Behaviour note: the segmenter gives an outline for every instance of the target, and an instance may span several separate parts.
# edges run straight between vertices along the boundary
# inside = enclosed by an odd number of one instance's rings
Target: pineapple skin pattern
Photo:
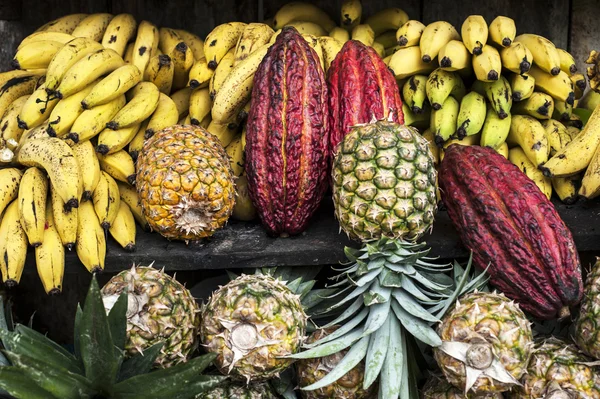
[[[243,383],[227,383],[197,396],[196,399],[277,399],[277,397],[272,390],[267,384],[257,384],[247,385]]]

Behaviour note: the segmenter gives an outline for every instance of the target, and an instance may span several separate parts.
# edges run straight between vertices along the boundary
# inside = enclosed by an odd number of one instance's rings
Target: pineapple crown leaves
[[[121,398],[190,398],[221,383],[226,377],[200,375],[214,360],[214,355],[204,355],[170,368],[151,372],[155,360],[160,353],[162,343],[150,347],[144,353],[125,359],[127,293],[122,294],[114,305],[109,314],[106,313],[97,280],[93,277],[83,309],[78,306],[75,318],[74,334],[75,354],[71,353],[33,329],[18,324],[12,332],[0,325],[0,338],[5,348],[5,354],[12,366],[0,368],[0,386],[16,398],[51,398],[72,399],[90,397]]]
[[[439,321],[460,295],[482,288],[488,280],[483,272],[471,273],[471,258],[464,268],[456,262],[442,265],[433,263],[424,244],[383,238],[377,241],[368,242],[360,249],[346,248],[345,252],[350,262],[341,269],[330,287],[337,290],[330,298],[338,298],[335,304],[322,311],[326,314],[344,308],[342,313],[322,328],[341,325],[336,331],[313,343],[303,345],[307,350],[288,357],[296,359],[306,359],[327,356],[351,347],[343,359],[330,373],[317,382],[301,389],[316,390],[335,382],[364,359],[366,363],[363,385],[366,390],[380,377],[379,388],[385,398],[411,397],[410,393],[415,390],[415,354],[408,356],[415,346],[411,344],[413,338],[426,345],[436,347],[442,345],[442,341],[432,326]],[[446,275],[453,270],[453,276]]]

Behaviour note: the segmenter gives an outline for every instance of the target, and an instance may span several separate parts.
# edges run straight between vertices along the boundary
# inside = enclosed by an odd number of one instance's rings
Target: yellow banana
[[[509,46],[505,47],[500,50],[500,55],[502,63],[502,67],[511,71],[517,74],[525,74],[530,70],[533,59],[533,55],[523,43],[519,42],[515,42]]]
[[[554,107],[553,118],[566,122],[570,121],[572,116],[573,107],[574,106],[562,101],[554,100]]]
[[[560,57],[556,48],[551,41],[541,36],[533,34],[523,34],[516,37],[514,41],[523,43],[528,48],[532,54],[534,63],[542,70],[554,76],[558,75],[561,70],[560,67]]]
[[[372,46],[373,48],[381,58],[385,57],[385,47],[380,43],[376,41],[375,40]],[[326,71],[328,70],[329,64],[327,64],[325,70]],[[320,41],[319,44],[321,43]]]
[[[175,68],[170,56],[162,54],[164,55],[155,55],[150,60],[145,71],[143,80],[155,84],[160,92],[168,95],[171,91],[173,83],[174,73]]]
[[[59,50],[65,46],[66,44],[55,41],[51,41],[38,41],[27,44],[18,49],[12,62],[13,69],[34,69],[47,68],[52,59]]]
[[[45,83],[48,90],[52,92],[58,87],[67,71],[80,60],[85,57],[102,49],[102,45],[99,43],[87,38],[76,38],[70,41],[55,54],[48,66]]]
[[[35,74],[26,75],[17,77],[10,79],[1,86],[0,87],[0,115],[4,115],[12,103],[19,98],[26,95],[30,95],[34,92],[40,79],[40,75]]]
[[[563,124],[556,120],[552,119],[541,121],[543,127],[544,126],[549,147],[549,154],[552,158],[558,151],[568,144],[572,139],[568,133],[566,128]]]
[[[105,155],[98,155],[98,158],[101,170],[105,172],[116,180],[128,183],[134,186],[135,182],[135,165],[132,158],[125,149],[111,154]]]
[[[127,146],[135,136],[139,130],[140,124],[135,125],[117,130],[113,130],[106,128],[99,133],[96,148],[96,152],[103,155],[111,154],[121,150]]]
[[[433,156],[435,165],[438,165],[440,161],[440,148],[435,144],[435,140],[434,135],[431,129],[427,129],[422,133],[422,137],[426,139],[428,142],[428,146]]]
[[[13,288],[19,284],[24,267],[27,253],[27,238],[19,220],[18,201],[14,200],[6,209],[0,223],[0,270],[2,274],[3,281],[8,288]]]
[[[209,84],[209,88],[212,100],[214,99],[218,91],[221,87],[223,83],[233,68],[235,59],[235,48],[232,48],[220,61],[211,78]]]
[[[9,204],[18,197],[20,180],[21,181],[23,172],[21,170],[14,168],[5,168],[0,170],[0,216]]]
[[[149,230],[149,225],[144,215],[140,204],[138,195],[136,189],[129,185],[121,182],[117,181],[120,197],[121,202],[128,205],[135,219],[141,227],[145,230]]]
[[[294,27],[300,34],[305,35],[312,35],[316,37],[326,36],[328,32],[321,26],[315,23],[307,21],[294,21],[287,24],[286,26]]]
[[[159,29],[159,48],[163,54],[171,54],[171,53],[179,43],[185,42],[178,32],[173,29],[163,27]]]
[[[509,82],[504,76],[501,76],[497,81],[488,83],[480,82],[483,87],[483,93],[490,103],[493,108],[501,119],[502,119],[508,115],[512,106],[512,91]]]
[[[528,115],[540,120],[545,119],[549,119],[552,117],[554,110],[554,101],[551,96],[539,92],[535,92],[527,99],[516,103],[512,106],[511,111],[513,114]]]
[[[150,118],[146,131],[146,137],[150,137],[159,131],[167,127],[177,124],[179,117],[178,109],[175,103],[171,98],[164,94],[160,93],[158,104],[155,111]]]
[[[510,73],[508,79],[512,93],[512,99],[516,102],[524,100],[528,98],[533,94],[535,87],[535,79],[528,74]]]
[[[12,140],[19,141],[24,129],[19,127],[17,118],[23,106],[29,97],[29,94],[24,96],[20,97],[11,103],[3,117],[0,121],[0,137],[5,140]]]
[[[172,85],[175,90],[185,87],[187,85],[189,78],[189,73],[194,63],[194,59],[192,51],[184,42],[180,42],[169,54],[173,64],[174,68],[173,82]]]
[[[339,42],[344,43],[350,40],[350,35],[348,31],[344,29],[339,27],[335,27],[329,32],[329,36],[339,41]],[[272,41],[273,39],[273,35],[271,39]]]
[[[502,64],[500,56],[497,49],[489,45],[484,45],[481,55],[472,56],[472,65],[477,79],[484,82],[491,82],[496,81],[499,79],[502,68]]]
[[[356,40],[359,41],[367,46],[372,46],[374,42],[375,38],[375,34],[373,30],[370,25],[366,24],[360,24],[353,28],[351,35],[352,40]]]
[[[459,140],[467,136],[475,135],[481,131],[486,118],[486,101],[483,96],[475,92],[470,92],[461,100],[460,109],[457,120],[457,126],[456,134]]]
[[[26,142],[37,139],[47,138],[51,137],[48,131],[48,120],[41,125],[35,128],[28,130],[24,131],[17,146],[17,150],[23,147]]]
[[[573,85],[576,100],[581,99],[587,87],[587,83],[586,79],[584,75],[580,73],[575,73],[570,76],[571,81]]]
[[[83,19],[77,26],[72,33],[73,36],[78,37],[84,37],[89,38],[97,42],[101,41],[109,24],[113,18],[113,14],[103,13],[95,13],[97,14],[92,14]]]
[[[554,76],[538,68],[535,63],[530,69],[529,73],[535,80],[536,89],[550,95],[557,100],[573,104],[575,99],[575,94],[573,89],[573,85],[568,75],[564,72],[559,70],[558,74]]]
[[[455,71],[470,68],[472,63],[470,54],[462,41],[456,40],[451,40],[441,48],[438,55],[440,66],[443,69],[447,71]]]
[[[138,131],[134,137],[130,142],[128,146],[127,150],[131,157],[134,162],[136,161],[139,153],[142,149],[144,145],[145,139],[145,133],[150,119],[148,119],[140,125],[140,127]]]
[[[31,96],[27,100],[23,106],[18,116],[18,126],[23,129],[31,129],[40,125],[48,119],[51,113],[58,102],[57,98],[52,96],[47,93],[45,83],[37,88]]]
[[[556,48],[559,57],[560,63],[560,69],[564,72],[569,76],[571,76],[577,73],[577,66],[575,61],[572,55],[565,50],[558,48]]]
[[[317,37],[313,35],[304,34],[303,37],[307,42],[310,47],[314,50],[318,57],[319,62],[320,61],[321,66],[325,71],[325,64],[323,52],[320,44]]]
[[[209,86],[209,83],[215,71],[207,66],[208,64],[205,57],[195,61],[195,63],[189,73],[189,80],[188,85],[193,89],[204,88]]]
[[[272,28],[265,24],[261,23],[249,23],[243,31],[239,39],[235,48],[233,65],[235,65],[249,56],[250,54],[269,42],[274,32]],[[305,32],[299,30],[301,34]]]
[[[422,130],[426,129],[430,127],[431,113],[431,107],[425,102],[422,112],[418,113],[413,112],[411,108],[405,103],[403,103],[402,108],[404,116],[404,124],[407,126],[411,126],[416,128]]]
[[[46,31],[42,32],[36,32],[24,38],[19,44],[17,51],[26,46],[32,43],[36,42],[45,41],[49,41],[58,42],[64,44],[74,39],[75,37],[69,34],[64,33],[60,32],[53,32]]]
[[[437,63],[426,63],[421,60],[421,52],[418,46],[413,46],[411,47],[401,48],[392,55],[388,65],[394,73],[397,80],[406,78],[416,74],[428,74],[437,68]]]
[[[45,222],[46,202],[48,190],[48,180],[44,173],[39,169],[35,167],[31,167],[24,172],[19,186],[18,203],[18,208],[21,225],[27,236],[31,246],[36,247],[42,244],[44,235]]]
[[[77,118],[84,112],[81,103],[84,99],[92,90],[100,80],[97,80],[80,91],[58,102],[52,111],[48,119],[49,123],[48,130],[51,136],[62,137],[66,136],[70,131]]]
[[[507,141],[509,147],[520,146],[523,150],[527,157],[536,167],[542,164],[548,160],[549,148],[544,128],[539,121],[532,117],[521,115],[512,115],[511,126]]]
[[[4,86],[10,81],[16,82],[23,78],[31,76],[36,76],[41,77],[46,74],[46,69],[38,69],[36,70],[13,70],[4,72],[0,72],[0,87]]]
[[[63,200],[66,210],[77,207],[79,203],[79,190],[81,183],[81,177],[79,171],[79,166],[69,145],[59,138],[47,138],[43,139],[36,139],[27,141],[19,150],[16,161],[25,166],[33,166],[44,169],[47,173],[52,183]]]
[[[77,254],[80,260],[90,273],[100,272],[104,269],[104,265],[106,253],[106,246],[105,233],[100,224],[98,217],[95,212],[93,204],[89,201],[82,204],[78,211],[79,223],[78,221],[76,248]]]
[[[458,113],[459,113],[459,102],[451,96],[448,96],[444,101],[441,109],[431,111],[430,128],[435,136],[435,144],[442,148],[443,143],[449,139],[456,131]]]
[[[461,140],[457,139],[453,139],[446,141],[443,145],[439,150],[440,162],[443,161],[445,151],[449,146],[454,145],[470,146],[477,145],[480,139],[480,134],[475,134],[477,135],[467,136]]]
[[[125,64],[122,58],[114,50],[108,49],[102,49],[91,54],[81,59],[68,69],[56,90],[56,94],[60,99],[65,98],[81,90],[100,77],[104,75],[108,74],[121,67]]]
[[[135,42],[133,49],[133,53],[131,63],[137,67],[141,72],[145,71],[150,58],[156,55],[159,43],[159,29],[151,23],[147,21],[143,21],[139,24]]]
[[[491,42],[500,47],[506,47],[510,46],[515,39],[516,33],[516,26],[514,20],[508,17],[502,16],[498,16],[491,22],[488,28],[489,36]]]
[[[488,36],[488,26],[484,18],[480,15],[470,15],[464,21],[461,28],[461,33],[462,39],[469,53],[476,55],[481,55],[483,47],[487,42]]]
[[[218,138],[224,148],[228,146],[233,140],[236,136],[238,131],[236,125],[234,129],[232,124],[223,124],[216,122],[213,119],[208,126],[207,129],[209,132]]]
[[[402,98],[406,104],[410,107],[413,112],[420,115],[424,109],[424,103],[427,99],[426,88],[428,77],[424,75],[412,75],[404,84],[402,90]]]
[[[231,217],[236,220],[245,221],[250,221],[256,219],[257,215],[257,212],[249,196],[248,183],[245,173],[236,180],[236,200],[232,215]]]
[[[524,151],[519,147],[515,147],[509,150],[509,155],[508,159],[533,181],[543,194],[549,199],[550,199],[552,192],[552,184],[551,179],[545,177],[541,171],[537,169],[536,165],[533,164],[526,155]]]
[[[365,23],[371,26],[376,36],[379,35],[388,30],[397,30],[410,19],[409,18],[406,12],[399,8],[386,8],[375,13],[366,19]]]
[[[124,202],[120,202],[118,212],[109,229],[111,235],[126,251],[131,252],[135,251],[135,242],[136,230],[134,217],[128,205]]]
[[[116,130],[131,126],[140,123],[149,117],[157,109],[160,93],[157,87],[152,82],[139,82],[133,90],[133,98],[122,108],[116,114],[106,125],[109,129]]]
[[[343,46],[343,43],[331,37],[324,36],[318,38],[319,43],[322,49],[325,63],[325,72],[328,70],[331,64],[337,55],[341,50]]]
[[[179,118],[181,118],[188,114],[189,110],[190,102],[190,98],[192,91],[188,86],[175,92],[170,95],[171,99],[175,102],[179,113]]]
[[[362,12],[362,5],[360,0],[345,0],[341,5],[341,10],[340,8],[341,16],[341,26],[350,31],[361,22]]]
[[[196,35],[184,30],[179,30],[175,30],[184,41],[191,49],[193,53],[195,61],[205,57],[204,52],[204,42],[201,38]]]
[[[208,34],[204,43],[204,52],[209,68],[214,70],[225,55],[230,49],[236,46],[238,40],[246,26],[246,23],[236,22],[231,22],[229,23],[221,24],[216,27]]]
[[[451,40],[460,40],[460,37],[454,26],[444,21],[438,21],[427,25],[422,34],[419,43],[422,61],[429,64],[433,59],[437,57],[441,48]]]
[[[47,23],[36,30],[36,32],[56,32],[68,34],[71,34],[73,31],[82,20],[88,16],[88,14],[81,13],[77,13],[64,16]]]
[[[385,48],[391,48],[397,46],[396,31],[391,30],[383,33],[375,37],[375,42],[377,42],[381,44]]]
[[[120,202],[120,195],[116,181],[108,174],[103,171],[101,174],[99,182],[93,194],[92,199],[93,205],[100,224],[104,230],[108,230],[116,217],[119,210]]]
[[[486,117],[481,132],[481,136],[480,145],[483,146],[491,147],[498,150],[506,140],[510,131],[512,117],[509,112],[505,118],[501,119],[493,108],[489,107],[487,108]]]
[[[56,189],[50,184],[49,204],[51,204],[53,217],[54,227],[58,233],[63,246],[67,248],[70,252],[75,247],[78,219],[78,208],[74,208],[67,212],[64,209],[62,200],[56,191]]]
[[[121,109],[123,109],[126,103],[125,95],[121,95],[107,104],[97,106],[93,108],[83,111],[77,118],[73,124],[67,137],[75,143],[87,141],[99,134]]]
[[[423,23],[417,20],[410,20],[406,22],[397,30],[396,35],[397,45],[401,47],[405,47],[418,46],[422,35],[426,27]]]
[[[189,113],[191,120],[191,124],[196,125],[200,125],[200,123],[206,116],[210,114],[212,106],[212,102],[208,87],[203,89],[196,90],[191,94],[190,99]]]
[[[328,14],[318,7],[308,3],[297,1],[285,4],[278,10],[274,17],[274,24],[273,28],[277,30],[295,21],[307,21],[315,23],[323,27],[327,31],[329,31],[335,27],[335,24]],[[211,59],[213,57],[207,57],[207,59]],[[208,42],[208,37],[206,41]]]
[[[46,226],[43,235],[43,244],[35,248],[36,263],[38,274],[47,294],[52,295],[59,294],[62,290],[62,283],[64,274],[65,262],[65,253],[61,238],[58,232],[53,219],[52,206],[49,201],[44,211],[45,213]]]
[[[600,153],[597,148],[596,148],[582,180],[581,186],[579,190],[579,195],[587,199],[596,198],[600,193]]]
[[[239,136],[233,139],[225,149],[227,154],[229,157],[231,166],[234,176],[238,177],[242,175],[244,171],[244,151],[242,147],[242,139],[241,134]]]
[[[555,192],[562,202],[568,205],[572,204],[576,202],[578,198],[578,191],[577,187],[580,180],[582,175],[578,174],[573,176],[567,177],[557,177],[551,178],[553,190]]]
[[[496,148],[495,149],[498,153],[508,159],[509,154],[509,150],[508,146],[506,142],[504,142],[501,144]]]
[[[85,110],[101,105],[106,104],[124,94],[139,83],[143,79],[139,69],[133,65],[125,64],[112,72],[107,76],[98,82],[89,93],[81,102],[81,106]]]
[[[103,47],[112,49],[121,56],[124,56],[127,45],[133,38],[136,33],[137,23],[134,17],[130,14],[123,13],[125,14],[119,14],[112,18],[105,31],[101,42]]]
[[[434,110],[438,110],[449,96],[454,93],[459,93],[462,95],[455,95],[455,99],[460,100],[464,96],[465,90],[463,81],[458,74],[438,68],[429,75],[425,87],[428,100]]]

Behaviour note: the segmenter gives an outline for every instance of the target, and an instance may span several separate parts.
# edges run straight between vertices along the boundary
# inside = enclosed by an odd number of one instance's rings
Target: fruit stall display
[[[34,295],[54,297],[70,291],[64,271],[78,267],[91,283],[83,305],[72,306],[72,341],[65,347],[29,326],[13,321],[12,307],[0,294],[0,393],[17,398],[303,398],[307,399],[518,398],[600,398],[600,317],[597,310],[600,264],[582,264],[581,252],[598,253],[596,222],[600,189],[600,54],[591,50],[582,61],[544,36],[523,31],[510,16],[471,14],[455,25],[443,19],[425,23],[392,6],[364,14],[360,0],[341,1],[334,16],[311,3],[293,2],[280,6],[268,20],[219,23],[203,37],[184,27],[169,28],[128,13],[69,13],[26,34],[12,55],[11,69],[0,73],[0,273],[8,294],[23,287],[23,273],[37,273],[42,286]],[[170,270],[228,269],[227,281],[199,299]],[[335,265],[320,272],[314,265]]]

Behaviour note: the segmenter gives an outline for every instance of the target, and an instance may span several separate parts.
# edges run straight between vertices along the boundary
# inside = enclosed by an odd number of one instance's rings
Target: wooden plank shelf
[[[111,273],[126,269],[134,263],[147,264],[154,261],[157,267],[164,267],[169,271],[184,271],[218,269],[253,268],[267,266],[288,266],[333,265],[345,260],[344,251],[345,246],[359,247],[359,243],[349,240],[345,234],[339,232],[339,226],[333,215],[333,207],[331,198],[326,198],[306,232],[299,236],[287,238],[270,238],[258,222],[241,222],[233,221],[214,235],[211,239],[187,245],[178,241],[169,241],[158,234],[145,232],[138,229],[136,252],[127,252],[117,245],[113,239],[108,237],[108,244],[105,271]],[[554,201],[559,213],[572,232],[579,251],[600,255],[600,201],[581,202],[570,206]],[[437,215],[432,233],[423,238],[431,248],[431,255],[449,260],[468,257],[468,253],[459,241],[458,236],[449,219],[446,211],[440,210]],[[67,254],[66,273],[87,273],[74,251]],[[35,272],[35,257],[32,251],[28,257],[26,272]]]

